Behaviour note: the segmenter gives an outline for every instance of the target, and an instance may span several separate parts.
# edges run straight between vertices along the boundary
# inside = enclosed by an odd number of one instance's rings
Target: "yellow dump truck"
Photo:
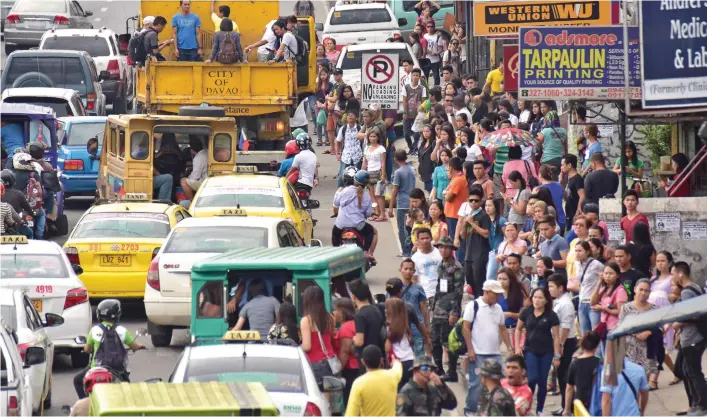
[[[217,106],[225,109],[227,115],[235,117],[238,128],[238,138],[243,131],[252,144],[250,150],[282,150],[290,134],[290,118],[300,101],[315,91],[316,53],[311,47],[304,63],[257,63],[256,50],[252,50],[248,57],[251,62],[233,64],[184,62],[176,62],[175,44],[162,50],[162,54],[167,58],[166,62],[149,61],[136,71],[136,93],[137,101],[142,112],[162,114],[178,114],[181,106]],[[217,2],[214,6],[227,5],[231,8],[231,17],[238,26],[243,48],[260,40],[270,22],[279,17],[280,2],[268,0]],[[173,38],[171,20],[174,15],[181,12],[179,0],[159,1],[141,0],[140,22],[143,16],[164,16],[168,24],[159,35],[160,42]],[[198,15],[201,22],[201,38],[205,60],[210,56],[213,44],[213,34],[217,31],[212,20],[211,1],[191,1],[191,13]],[[299,19],[297,34],[309,45],[316,45],[313,18]]]

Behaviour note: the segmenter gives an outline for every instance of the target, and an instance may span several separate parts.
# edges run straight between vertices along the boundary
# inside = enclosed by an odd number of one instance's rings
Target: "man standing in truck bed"
[[[177,39],[177,45],[176,54],[178,61],[198,62],[202,61],[201,57],[203,53],[200,36],[200,30],[201,24],[199,16],[194,14],[190,13],[190,0],[180,0],[181,12],[173,16],[171,24],[172,24],[173,38]]]

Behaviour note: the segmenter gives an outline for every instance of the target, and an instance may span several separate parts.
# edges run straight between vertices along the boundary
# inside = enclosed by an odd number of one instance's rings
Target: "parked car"
[[[369,43],[382,43],[395,34],[399,33],[400,25],[408,24],[405,19],[396,19],[388,5],[379,3],[365,3],[367,4],[346,5],[336,6],[331,8],[323,27],[323,38],[331,37],[335,40],[339,49],[345,45]]]
[[[54,346],[44,327],[58,326],[63,323],[62,317],[52,313],[46,313],[44,320],[39,316],[32,301],[19,289],[12,289],[0,288],[0,313],[10,328],[14,329],[18,337],[17,346],[21,357],[26,359],[27,349],[31,347],[42,347],[45,356],[42,362],[30,366],[26,371],[29,375],[33,393],[32,402],[32,408],[35,413],[43,408],[51,408],[51,382]]]
[[[17,0],[5,19],[4,31],[6,35],[6,42],[5,47],[7,55],[18,49],[26,49],[38,46],[44,32],[55,26],[61,28],[94,28],[87,18],[92,15],[92,11],[84,11],[77,1],[63,0]]]
[[[78,50],[88,52],[93,59],[99,74],[103,71],[108,71],[110,75],[108,79],[103,81],[101,85],[107,102],[113,104],[113,112],[119,114],[125,114],[128,107],[132,105],[133,94],[132,79],[133,67],[127,64],[127,56],[121,54],[117,35],[111,30],[103,27],[99,29],[60,29],[47,31],[42,37],[39,48],[41,50]]]
[[[18,51],[11,54],[8,58],[0,83],[0,91],[10,88],[31,87],[64,88],[76,90],[80,96],[85,108],[89,114],[101,116],[105,115],[106,98],[103,93],[102,82],[110,78],[110,73],[106,71],[98,72],[94,61],[87,51],[59,50],[46,51],[33,50],[31,51]]]
[[[2,103],[25,103],[49,108],[53,109],[57,117],[76,116],[85,116],[86,114],[83,104],[77,92],[74,90],[63,88],[49,88],[29,87],[27,88],[10,88],[3,91],[1,97]]]
[[[36,365],[45,359],[45,353],[41,347],[31,347],[26,350],[24,360],[21,356],[17,346],[17,336],[15,332],[6,322],[4,318],[0,322],[0,402],[2,415],[28,417],[32,415],[32,399],[33,395],[32,386],[29,375],[25,372],[24,365]]]
[[[85,116],[83,117],[70,117],[60,118],[60,129],[58,133],[60,147],[58,161],[59,178],[63,186],[65,197],[80,195],[94,195],[96,190],[96,181],[98,177],[99,158],[102,146],[106,117],[102,116]],[[98,138],[96,155],[88,154],[87,145],[90,138]]]
[[[0,30],[4,33],[4,29],[6,17],[8,16],[14,4],[14,0],[0,0]],[[4,51],[4,44],[3,49]]]

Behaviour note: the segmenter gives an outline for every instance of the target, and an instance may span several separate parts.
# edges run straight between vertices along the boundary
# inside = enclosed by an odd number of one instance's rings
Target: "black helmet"
[[[122,315],[122,310],[120,301],[115,299],[106,299],[99,303],[96,309],[96,316],[99,321],[104,321],[108,320],[114,322],[118,322]]]
[[[35,160],[39,160],[44,158],[45,148],[43,144],[37,142],[33,142],[29,144],[28,149],[30,156]]]
[[[10,170],[8,169],[3,169],[0,173],[0,177],[2,181],[6,188],[13,188],[14,185],[16,180],[15,174]]]

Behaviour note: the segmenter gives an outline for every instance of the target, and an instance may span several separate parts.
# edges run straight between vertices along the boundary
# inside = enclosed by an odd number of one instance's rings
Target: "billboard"
[[[519,77],[519,99],[542,99],[625,100],[625,79],[623,27],[587,27],[564,28],[540,27],[538,28],[520,28]],[[629,28],[629,58],[631,98],[638,100],[641,96],[639,42],[638,28]]]
[[[503,81],[504,91],[514,92],[518,90],[518,70],[519,50],[519,45],[503,45],[504,71],[504,83]]]
[[[474,36],[498,36],[517,35],[520,27],[555,26],[602,26],[611,25],[611,1],[603,0],[560,0],[548,1],[544,0],[528,1],[496,1],[474,1],[473,18],[474,22],[473,31]]]
[[[643,109],[672,107],[673,108],[707,106],[707,3],[698,1],[688,2],[662,2],[645,0],[640,2],[640,37],[643,47],[641,54],[641,65],[644,84],[642,96]]]

